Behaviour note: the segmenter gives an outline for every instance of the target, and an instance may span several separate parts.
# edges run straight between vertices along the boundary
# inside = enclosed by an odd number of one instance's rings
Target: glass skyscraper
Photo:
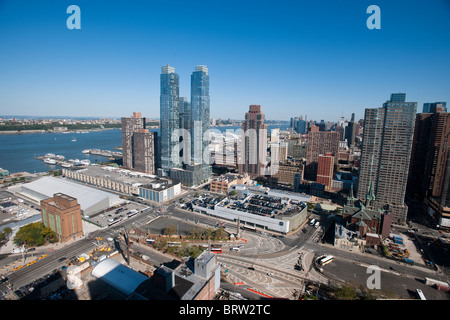
[[[161,167],[165,174],[167,174],[171,168],[180,166],[177,163],[172,161],[172,156],[178,157],[179,150],[176,149],[179,148],[178,140],[172,141],[172,135],[175,130],[179,129],[179,76],[175,72],[176,69],[167,65],[162,67],[162,72],[160,78],[160,135],[161,133],[160,144]]]
[[[190,116],[191,120],[191,141],[192,161],[196,164],[200,164],[204,162],[203,156],[203,152],[208,149],[209,142],[207,137],[204,137],[206,131],[209,130],[210,112],[209,80],[208,69],[205,65],[198,65],[195,69],[191,76],[191,111]],[[209,164],[209,159],[207,159],[205,164]]]

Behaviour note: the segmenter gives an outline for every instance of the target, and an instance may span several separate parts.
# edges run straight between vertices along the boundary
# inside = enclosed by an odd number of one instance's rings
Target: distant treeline
[[[68,130],[82,130],[97,129],[101,128],[101,124],[74,124],[62,125],[56,122],[49,124],[26,124],[28,125],[9,123],[4,125],[0,125],[0,131],[10,131],[33,130],[40,130],[53,131],[55,127],[67,127]],[[121,128],[121,124],[111,124],[105,123],[107,124],[103,124],[103,128]]]

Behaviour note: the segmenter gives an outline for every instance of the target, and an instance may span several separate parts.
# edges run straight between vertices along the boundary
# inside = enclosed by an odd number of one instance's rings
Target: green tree
[[[176,228],[173,224],[169,224],[164,230],[164,234],[169,236],[169,238],[175,234],[177,229]]]
[[[334,291],[335,297],[335,299],[340,300],[353,300],[357,299],[357,293],[356,289],[352,286],[348,284],[346,284],[341,287],[337,289]]]
[[[30,246],[38,246],[43,245],[46,241],[53,242],[57,241],[57,236],[55,232],[49,228],[44,226],[40,221],[35,223],[31,223],[20,228],[13,239],[13,243],[19,246],[23,245]]]

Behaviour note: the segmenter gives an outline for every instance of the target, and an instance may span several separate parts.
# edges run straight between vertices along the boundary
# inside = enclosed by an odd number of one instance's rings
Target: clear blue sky
[[[196,65],[208,65],[210,77],[211,117],[242,119],[250,104],[260,104],[267,119],[288,120],[292,116],[308,115],[308,119],[337,121],[342,114],[348,119],[353,111],[357,119],[362,118],[366,107],[379,107],[395,92],[406,92],[408,101],[416,101],[421,112],[423,102],[450,101],[450,0],[419,1],[349,0],[310,1],[260,0],[219,0],[101,1],[65,0],[44,1],[0,0],[0,114],[33,115],[118,117],[131,115],[133,111],[140,111],[146,117],[159,118],[159,78],[162,65],[171,64],[180,76],[180,95],[190,97],[190,76]],[[81,10],[81,30],[69,30],[66,26],[67,6],[77,4]],[[366,27],[367,7],[374,4],[381,8],[381,30],[370,30]]]

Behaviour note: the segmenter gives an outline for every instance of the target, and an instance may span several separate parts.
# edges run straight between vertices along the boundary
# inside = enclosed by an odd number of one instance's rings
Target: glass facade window
[[[175,69],[167,65],[167,66],[162,67],[162,73],[160,77],[160,131],[161,137],[160,142],[161,168],[167,171],[175,166],[171,159],[172,152],[177,153],[176,149],[179,141],[172,141],[172,134],[174,130],[179,129],[179,76],[175,73]]]

